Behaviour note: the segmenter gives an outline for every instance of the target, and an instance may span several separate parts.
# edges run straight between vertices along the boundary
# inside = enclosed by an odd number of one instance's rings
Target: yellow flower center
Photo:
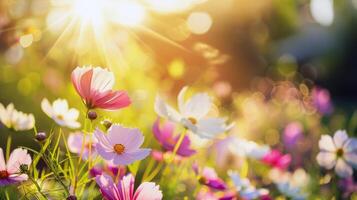
[[[125,146],[121,144],[115,144],[114,146],[114,150],[117,154],[121,155],[125,150]]]
[[[193,125],[197,124],[197,119],[193,118],[194,117],[189,117],[188,119]]]
[[[341,148],[337,150],[336,153],[337,157],[342,157],[344,154],[344,150]]]
[[[198,183],[204,184],[208,183],[207,182],[206,178],[202,176],[201,176],[198,181],[200,182]]]
[[[0,179],[5,179],[9,177],[9,173],[5,170],[1,170],[3,171],[0,171]]]
[[[57,114],[57,118],[60,120],[63,120],[64,118],[64,116],[60,114],[58,116]]]

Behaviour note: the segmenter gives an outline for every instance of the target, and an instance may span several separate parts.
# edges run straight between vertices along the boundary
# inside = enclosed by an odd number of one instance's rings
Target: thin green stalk
[[[46,164],[52,172],[53,173],[55,178],[61,185],[64,189],[67,195],[69,195],[69,190],[68,188],[63,182],[58,174],[56,168],[55,170],[51,163],[48,159],[44,153],[42,157]]]
[[[28,175],[29,178],[36,187],[38,191],[41,195],[43,197],[45,198],[43,199],[47,199],[46,195],[41,191],[41,187],[39,185],[36,180],[34,180],[32,176],[29,174]]]
[[[11,133],[10,133],[7,139],[6,152],[6,160],[9,160],[11,149],[12,137]]]
[[[151,158],[146,168],[145,169],[144,173],[142,177],[142,181],[145,180],[145,179],[148,175],[152,169],[155,163],[155,160]]]
[[[10,197],[8,192],[6,188],[5,191],[6,200],[10,200]]]
[[[175,146],[172,154],[172,158],[170,159],[166,165],[166,167],[164,169],[162,174],[163,174],[164,177],[167,172],[169,167],[169,166],[174,160],[177,152],[182,143],[184,138],[186,134],[186,128],[185,131],[182,132],[178,141],[177,142]]]
[[[89,134],[89,146],[88,161],[88,170],[90,170],[92,166],[92,145],[93,137],[92,139],[93,135],[92,131],[93,127],[93,121],[90,121],[89,132],[88,130]]]

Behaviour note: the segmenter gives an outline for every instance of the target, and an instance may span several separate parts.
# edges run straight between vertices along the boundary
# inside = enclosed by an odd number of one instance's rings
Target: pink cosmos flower
[[[173,151],[177,142],[178,142],[180,135],[174,136],[175,124],[171,122],[167,122],[163,123],[160,127],[160,121],[161,120],[157,119],[153,126],[153,131],[154,135],[157,140],[162,146],[166,151]],[[191,141],[190,140],[188,136],[185,136],[181,144],[176,153],[176,154],[184,157],[188,157],[194,154],[196,151],[190,148]]]
[[[284,132],[284,143],[286,147],[290,149],[296,146],[297,142],[302,138],[303,134],[303,128],[301,124],[302,123],[296,122],[291,122],[285,127]]]
[[[137,160],[142,160],[150,154],[150,149],[141,149],[140,147],[144,141],[144,137],[139,129],[126,128],[119,125],[112,125],[108,130],[108,134],[104,134],[101,130],[97,129],[94,134],[97,139],[98,143],[96,143],[96,149],[99,155],[108,161],[116,165],[127,165],[132,163]]]
[[[267,164],[279,169],[284,170],[288,167],[291,161],[291,156],[288,154],[283,155],[280,151],[276,150],[272,150],[262,158],[262,161]]]
[[[160,192],[159,186],[152,182],[145,182],[141,183],[139,187],[134,192],[134,182],[135,180],[133,175],[129,174],[125,176],[116,184],[113,180],[111,176],[104,174],[96,177],[96,181],[99,186],[104,199],[107,200],[161,200],[163,196],[161,190]]]
[[[114,166],[114,165],[110,163],[106,163],[102,165],[97,165],[91,168],[89,173],[91,177],[95,177],[103,174],[107,174],[113,177],[119,177],[120,179],[125,176],[126,171],[126,167],[124,166]]]
[[[90,135],[86,135],[80,132],[74,132],[76,133],[71,133],[68,138],[68,145],[69,149],[72,153],[81,154],[82,148],[84,146],[82,154],[83,159],[88,159],[88,158],[91,151],[91,156],[94,157],[97,155],[95,148],[95,143],[96,145],[97,141],[95,137],[91,137]]]
[[[0,186],[1,186],[18,183],[24,181],[28,180],[28,176],[25,174],[21,174],[20,165],[25,165],[29,166],[31,164],[32,160],[30,156],[27,152],[27,150],[20,148],[15,149],[11,154],[9,159],[6,164],[5,161],[3,151],[1,147],[0,150]]]
[[[166,161],[172,158],[173,157],[173,153],[171,152],[164,152],[153,150],[151,153],[152,158],[157,161],[160,162],[162,162],[166,160]],[[183,160],[183,157],[182,157],[178,155],[177,154],[174,158],[173,163],[178,164]]]
[[[222,193],[223,192],[213,192],[213,191],[208,189],[202,188],[198,193],[196,197],[196,200],[238,200],[236,196],[237,196],[234,192],[230,191],[226,191]]]
[[[209,167],[204,167],[202,171],[203,172],[199,172],[198,166],[195,163],[193,167],[195,173],[200,176],[199,181],[202,184],[207,186],[211,189],[219,190],[223,190],[227,189],[227,187],[224,181],[218,177],[217,173],[216,172],[213,168]]]
[[[316,108],[321,114],[326,114],[324,115],[331,114],[333,110],[333,106],[331,100],[330,94],[328,90],[322,88],[316,87],[314,88],[313,89],[311,95],[312,95],[313,103]]]
[[[82,98],[88,109],[100,108],[110,110],[115,110],[129,106],[131,104],[131,100],[128,96],[126,91],[113,91],[112,89],[115,81],[114,74],[106,69],[99,67],[77,67],[72,73],[72,82],[77,92]]]
[[[357,184],[353,179],[352,177],[348,177],[350,178],[343,179],[339,181],[339,186],[342,191],[343,191],[343,195],[344,199],[349,199],[350,196],[354,194],[357,194]]]

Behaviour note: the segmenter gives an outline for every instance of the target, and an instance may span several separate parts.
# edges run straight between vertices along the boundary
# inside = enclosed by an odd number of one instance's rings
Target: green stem
[[[179,139],[176,144],[173,151],[172,156],[172,157],[168,162],[165,168],[164,169],[162,175],[163,173],[163,176],[167,173],[169,166],[174,160],[178,150],[182,143],[187,131],[186,132],[186,128],[185,131],[182,132]]]
[[[88,130],[89,134],[89,146],[88,161],[88,170],[90,170],[92,166],[92,145],[93,137],[92,139],[93,135],[92,131],[93,127],[93,121],[90,121],[89,132]]]
[[[46,164],[52,172],[53,173],[55,178],[61,185],[64,189],[66,193],[66,195],[69,195],[69,190],[67,186],[62,182],[61,178],[57,172],[57,170],[53,167],[51,163],[45,154],[44,153],[42,157]]]
[[[6,151],[6,160],[9,160],[9,158],[11,150],[12,137],[11,132],[8,136],[7,140]]]
[[[186,134],[186,129],[183,133],[182,131],[182,134],[181,134],[179,139],[175,146],[173,151],[173,155],[168,164],[169,164],[174,161],[176,155],[178,150],[180,147]]]
[[[43,199],[47,199],[46,195],[41,191],[41,187],[39,185],[36,180],[34,180],[32,176],[31,177],[29,173],[28,176],[29,178],[36,187],[38,191],[41,195],[43,197],[45,198]]]
[[[5,194],[6,200],[10,200],[10,198],[7,188],[5,190]]]

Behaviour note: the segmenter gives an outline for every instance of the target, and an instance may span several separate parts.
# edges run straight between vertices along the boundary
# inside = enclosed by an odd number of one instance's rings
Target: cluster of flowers
[[[166,166],[162,171],[164,175],[171,163],[181,162],[199,152],[192,144],[196,140],[208,140],[216,138],[221,134],[230,131],[235,124],[227,124],[227,120],[210,113],[213,103],[211,97],[205,93],[199,93],[186,100],[187,86],[180,91],[177,99],[178,103],[177,110],[165,102],[160,96],[156,97],[154,108],[159,117],[152,125],[153,135],[163,149],[162,151],[143,148],[144,136],[138,128],[129,128],[107,121],[103,121],[104,129],[97,127],[92,130],[71,133],[67,140],[68,147],[71,152],[78,155],[79,159],[87,162],[89,169],[89,175],[97,184],[104,199],[113,200],[157,200],[163,198],[163,193],[157,183],[143,181],[135,190],[135,173],[126,173],[126,167],[151,155],[157,162],[165,162]],[[227,147],[231,153],[238,157],[245,157],[260,162],[270,169],[269,177],[282,194],[293,199],[305,199],[308,195],[303,190],[309,175],[301,168],[289,173],[289,166],[292,161],[292,155],[283,153],[279,150],[244,139],[228,136],[215,145]],[[86,118],[92,121],[98,117],[94,109],[115,110],[127,107],[132,103],[126,91],[113,91],[114,80],[114,74],[108,70],[98,67],[77,67],[72,73],[72,81],[86,108]],[[198,179],[197,183],[203,187],[196,194],[196,199],[233,199],[273,199],[268,188],[259,188],[242,173],[234,170],[228,170],[229,181],[219,177],[214,168],[207,166],[201,166],[195,162],[192,167],[192,171]],[[350,178],[353,174],[353,168],[357,167],[357,139],[348,137],[347,131],[339,130],[334,136],[322,135],[318,143],[320,150],[316,158],[318,164],[327,170],[334,169],[337,175],[343,178]],[[24,147],[13,150],[6,163],[2,148],[0,148],[0,185],[18,184],[32,178],[29,172],[32,162],[31,156]],[[81,113],[74,108],[70,108],[66,99],[58,99],[51,103],[48,99],[43,99],[41,105],[42,110],[60,126],[78,130],[82,125],[77,121]],[[20,112],[15,109],[13,104],[9,104],[6,108],[0,103],[0,120],[4,126],[14,131],[21,131],[33,129],[35,125],[34,115]],[[46,133],[37,133],[36,139],[41,142],[46,140]],[[75,184],[71,188],[71,194],[67,199],[76,199]],[[330,105],[320,105],[318,109],[329,112]],[[286,130],[291,133],[295,126],[291,124]],[[175,133],[176,127],[182,127],[182,133]],[[296,137],[294,133],[286,136],[290,142],[289,137]],[[105,162],[104,166],[98,164]],[[316,103],[322,102],[318,99]]]

